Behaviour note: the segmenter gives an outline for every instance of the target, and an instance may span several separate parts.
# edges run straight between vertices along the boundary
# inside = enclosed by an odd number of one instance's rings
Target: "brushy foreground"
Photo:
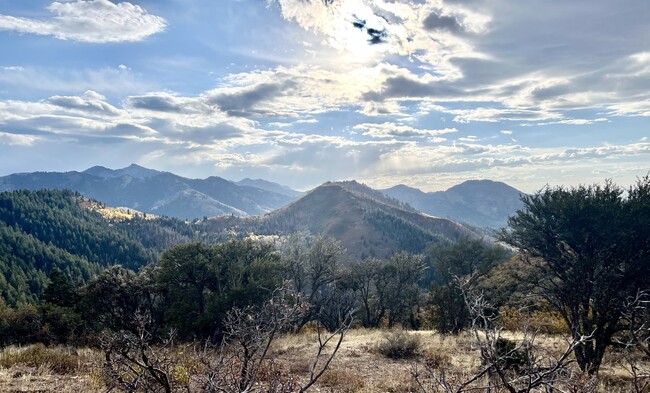
[[[481,367],[480,356],[471,335],[444,336],[430,331],[390,332],[379,330],[355,329],[349,331],[331,366],[311,390],[315,392],[431,392],[442,391],[430,378],[430,372],[436,374],[443,370],[448,381],[466,381]],[[0,392],[101,392],[110,390],[103,372],[104,355],[100,350],[59,347],[46,347],[41,344],[22,347],[7,347],[0,352]],[[304,378],[309,372],[309,367],[316,344],[316,333],[307,332],[295,335],[286,335],[274,341],[270,357],[289,378]],[[612,349],[598,377],[597,392],[634,392],[633,371],[630,367],[630,358]],[[196,356],[201,346],[179,346],[176,353],[182,361],[175,370],[177,379],[185,382],[182,391],[201,392],[193,376],[200,375],[202,364]],[[547,336],[537,342],[543,351],[560,354],[565,350],[566,340],[561,336]],[[650,390],[647,385],[650,362],[642,359],[636,363],[637,378],[642,392]],[[570,378],[573,385],[569,391],[578,392],[585,391],[590,380],[575,368]],[[506,337],[518,338],[516,334],[506,334]]]

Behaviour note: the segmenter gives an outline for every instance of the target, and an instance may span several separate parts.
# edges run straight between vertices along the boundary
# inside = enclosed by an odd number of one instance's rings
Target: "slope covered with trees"
[[[171,219],[161,219],[151,220],[139,219],[117,222],[113,222],[94,212],[80,206],[81,197],[73,192],[53,190],[28,191],[0,192],[0,289],[2,297],[10,304],[34,302],[45,286],[48,275],[55,267],[75,281],[86,281],[106,267],[117,264],[136,270],[143,266],[156,260],[160,252],[174,244],[189,240],[194,234],[187,224]]]

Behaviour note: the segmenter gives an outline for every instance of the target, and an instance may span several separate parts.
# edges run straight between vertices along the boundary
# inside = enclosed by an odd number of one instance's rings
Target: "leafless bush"
[[[105,354],[104,373],[104,379],[110,391],[114,389],[129,392],[157,392],[162,391],[169,393],[176,387],[171,377],[171,372],[177,359],[172,356],[174,334],[170,333],[168,338],[155,348],[151,346],[151,336],[147,328],[147,318],[139,314],[136,324],[138,332],[120,331],[105,337],[102,341],[102,348]]]
[[[192,378],[178,378],[179,367],[188,355],[178,351],[174,344],[173,335],[155,346],[151,345],[151,336],[147,331],[145,318],[138,323],[138,334],[121,331],[104,339],[105,364],[104,373],[109,390],[113,389],[130,392],[190,391],[193,386],[203,392],[211,393],[252,392],[280,393],[303,392],[310,388],[326,371],[339,349],[345,334],[352,324],[352,318],[350,314],[341,317],[338,329],[328,332],[319,324],[317,328],[318,346],[309,370],[309,375],[302,381],[290,374],[269,356],[270,347],[279,334],[288,332],[303,318],[309,307],[295,292],[284,286],[275,291],[271,299],[259,307],[234,308],[229,311],[224,322],[225,329],[223,341],[217,345],[208,342],[199,348],[194,349],[193,358],[198,360],[199,365],[192,370]]]
[[[422,392],[434,392],[457,393],[482,390],[487,392],[496,391],[503,391],[511,393],[525,393],[541,389],[551,392],[558,391],[560,386],[564,387],[579,386],[571,381],[576,377],[569,366],[573,362],[571,355],[575,347],[590,339],[586,337],[568,342],[565,350],[558,356],[551,353],[542,351],[536,343],[538,336],[535,331],[530,331],[527,326],[521,326],[522,336],[515,340],[502,337],[502,329],[499,323],[499,316],[489,311],[493,309],[481,294],[474,291],[469,284],[471,280],[456,279],[471,317],[471,332],[475,348],[479,350],[482,366],[469,377],[463,380],[449,376],[446,368],[436,368],[426,365],[414,368],[412,374]],[[583,388],[589,384],[582,383]]]
[[[271,392],[284,392],[297,390],[298,385],[294,378],[288,375],[268,357],[270,346],[278,334],[288,331],[293,325],[303,317],[309,307],[293,292],[283,287],[275,293],[273,297],[260,308],[250,306],[245,308],[234,308],[228,312],[225,322],[225,334],[223,342],[217,346],[207,343],[199,357],[208,370],[205,375],[198,377],[205,392],[248,392],[260,390]]]
[[[288,331],[303,318],[310,308],[296,293],[283,287],[259,310],[252,307],[241,309],[235,308],[229,312],[225,322],[226,332],[223,343],[218,347],[205,346],[202,358],[208,370],[202,382],[203,389],[207,392],[246,392],[261,391],[271,393],[306,391],[323,375],[339,349],[345,334],[353,321],[349,314],[341,318],[338,328],[332,332],[325,332],[321,325],[317,325],[318,348],[312,362],[306,382],[301,385],[297,379],[286,372],[268,356],[270,346],[278,334]],[[329,344],[333,346],[330,352],[326,353]],[[218,353],[216,357],[209,354]]]
[[[624,333],[615,342],[622,348],[623,354],[624,365],[629,372],[632,379],[632,383],[635,393],[640,393],[650,391],[650,365],[648,365],[648,359],[650,359],[650,292],[646,291],[638,291],[636,296],[628,298],[623,309],[622,324],[625,328]]]

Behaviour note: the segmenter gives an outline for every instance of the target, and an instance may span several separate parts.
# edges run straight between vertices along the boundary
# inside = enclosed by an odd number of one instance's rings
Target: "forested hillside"
[[[153,220],[137,219],[125,221],[111,221],[97,213],[81,206],[82,197],[70,191],[46,190],[28,191],[0,192],[0,289],[2,297],[10,304],[33,302],[45,287],[48,273],[56,267],[74,280],[85,281],[108,266],[119,264],[135,270],[157,259],[160,252],[174,244],[190,240],[194,235],[189,225],[177,220],[165,218]]]

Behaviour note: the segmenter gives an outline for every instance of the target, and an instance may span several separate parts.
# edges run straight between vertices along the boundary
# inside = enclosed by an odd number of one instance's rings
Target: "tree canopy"
[[[546,188],[533,195],[522,198],[525,206],[509,219],[509,230],[502,233],[501,238],[521,251],[542,277],[538,283],[539,294],[549,301],[562,316],[576,339],[586,335],[592,338],[587,343],[576,348],[575,353],[577,361],[582,369],[591,373],[598,371],[606,349],[612,342],[613,336],[621,329],[620,320],[627,299],[636,296],[638,292],[650,288],[649,234],[650,212],[650,177],[644,177],[627,191],[608,181],[604,185]]]

